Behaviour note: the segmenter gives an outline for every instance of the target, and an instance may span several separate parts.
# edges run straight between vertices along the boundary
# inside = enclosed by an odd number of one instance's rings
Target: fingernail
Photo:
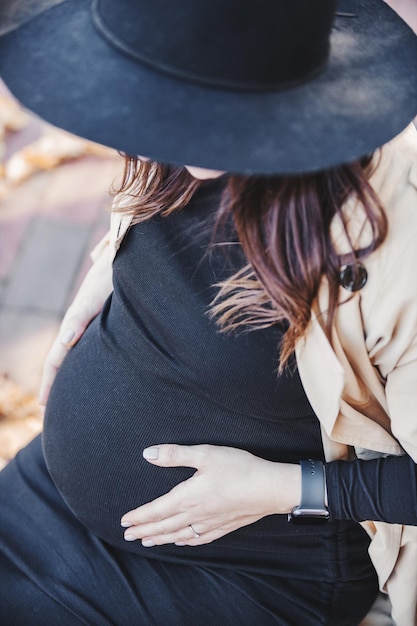
[[[132,534],[128,534],[130,533],[124,535],[124,539],[127,541],[133,541],[137,540],[137,537]]]
[[[155,546],[155,544],[152,540],[148,540],[144,539],[146,540],[142,540],[142,545],[145,547],[151,547]]]
[[[159,447],[157,446],[153,446],[143,450],[143,456],[145,459],[149,459],[154,460],[158,459],[159,453]]]
[[[75,331],[73,330],[66,330],[62,335],[60,338],[60,342],[65,345],[70,344],[73,339],[74,339],[75,335]]]
[[[132,522],[126,521],[121,521],[121,526],[125,528],[127,528],[133,525]]]

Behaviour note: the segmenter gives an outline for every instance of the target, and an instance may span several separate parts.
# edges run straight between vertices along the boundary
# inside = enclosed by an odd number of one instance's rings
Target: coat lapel
[[[319,312],[326,310],[327,296],[327,282],[323,281],[317,304],[313,311],[310,325],[305,336],[296,346],[296,357],[301,380],[311,405],[322,425],[323,439],[327,459],[348,455],[340,448],[332,447],[331,441],[355,447],[357,455],[363,458],[369,458],[369,449],[384,454],[402,454],[402,449],[390,433],[390,424],[383,382],[378,372],[369,359],[360,305],[360,291],[340,305],[336,313],[331,345],[320,322],[325,314]],[[344,299],[347,292],[341,291]]]

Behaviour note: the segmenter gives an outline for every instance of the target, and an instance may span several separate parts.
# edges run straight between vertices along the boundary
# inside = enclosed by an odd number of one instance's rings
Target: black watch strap
[[[289,521],[293,523],[306,524],[318,524],[327,522],[330,516],[328,509],[325,502],[326,485],[325,478],[325,470],[323,462],[311,459],[300,461],[302,477],[301,500],[300,504],[294,508],[288,516]]]

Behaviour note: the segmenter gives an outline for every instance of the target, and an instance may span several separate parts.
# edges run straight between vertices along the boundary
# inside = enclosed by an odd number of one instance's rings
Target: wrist
[[[273,469],[273,491],[274,495],[273,500],[274,509],[270,512],[273,514],[287,514],[291,512],[294,507],[298,505],[301,499],[301,487],[302,483],[301,468],[299,464],[287,463],[277,463],[271,462]]]

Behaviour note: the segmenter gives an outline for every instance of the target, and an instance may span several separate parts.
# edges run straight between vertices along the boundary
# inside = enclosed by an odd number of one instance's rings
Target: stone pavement
[[[27,391],[37,394],[43,360],[57,332],[61,318],[90,264],[89,251],[107,230],[111,200],[109,193],[110,186],[121,172],[122,164],[120,157],[115,153],[107,158],[87,156],[63,164],[55,169],[38,173],[14,189],[0,204],[0,376],[7,376]],[[42,134],[44,125],[33,117],[24,131],[8,136],[5,159]]]

